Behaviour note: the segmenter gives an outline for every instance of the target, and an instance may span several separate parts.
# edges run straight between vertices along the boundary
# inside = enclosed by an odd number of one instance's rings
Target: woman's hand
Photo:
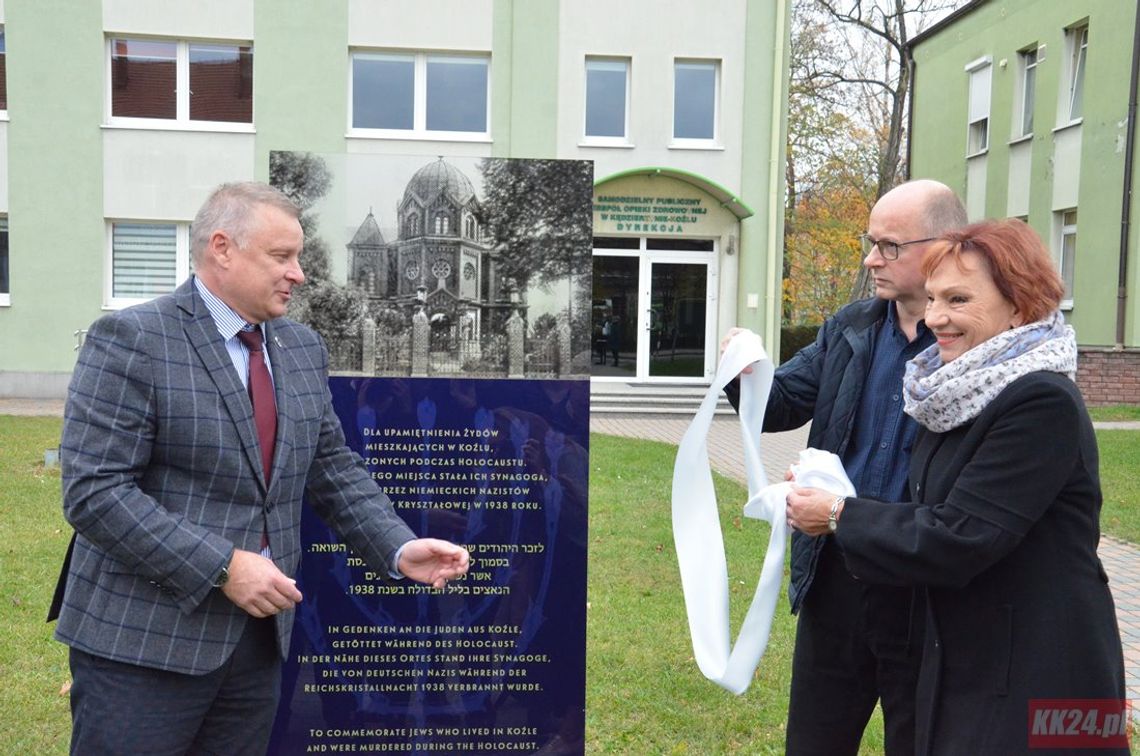
[[[809,487],[800,488],[793,486],[787,497],[786,512],[788,525],[808,535],[821,535],[830,532],[829,523],[831,509],[837,498],[841,499],[836,514],[837,520],[843,508],[842,498],[823,490]]]

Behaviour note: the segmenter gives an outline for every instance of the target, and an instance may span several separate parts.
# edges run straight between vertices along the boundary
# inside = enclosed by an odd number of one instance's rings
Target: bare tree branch
[[[967,0],[793,0],[786,178],[787,196],[785,231],[785,317],[799,321],[830,315],[855,279],[855,296],[866,295],[866,286],[858,277],[861,257],[854,239],[865,226],[870,205],[905,176],[906,123],[913,66],[908,45],[915,34]]]

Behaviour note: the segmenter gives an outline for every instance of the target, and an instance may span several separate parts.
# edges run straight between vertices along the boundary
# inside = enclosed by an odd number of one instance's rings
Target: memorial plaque
[[[466,545],[473,557],[469,575],[441,590],[377,574],[349,551],[314,514],[307,513],[302,534],[305,551],[297,584],[305,597],[297,612],[292,648],[284,669],[283,695],[271,753],[378,752],[461,752],[576,753],[582,751],[585,669],[586,498],[588,463],[588,381],[338,378],[331,379],[334,401],[351,444],[415,532]]]
[[[329,346],[332,399],[350,445],[415,533],[465,545],[473,557],[468,575],[440,590],[394,577],[354,555],[308,507],[302,521],[303,560],[296,580],[304,598],[297,611],[270,753],[388,752],[583,753],[584,745],[585,649],[592,167],[581,162],[272,153],[270,174],[302,204],[307,252],[330,279],[317,279],[290,312],[322,333]],[[339,270],[346,283],[330,282]]]

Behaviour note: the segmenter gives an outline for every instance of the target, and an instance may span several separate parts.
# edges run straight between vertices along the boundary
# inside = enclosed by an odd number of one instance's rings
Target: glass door
[[[591,377],[618,382],[646,381],[698,383],[711,379],[715,365],[715,308],[717,285],[716,258],[712,241],[623,237],[595,238],[593,262]]]
[[[648,261],[649,271],[649,287],[643,325],[644,337],[643,342],[644,376],[651,378],[686,379],[704,380],[709,369],[709,326],[708,307],[712,300],[708,262],[656,260],[651,257]]]
[[[594,255],[593,263],[592,342],[591,376],[632,379],[638,376],[638,327],[640,291],[640,260],[636,253],[630,255]]]

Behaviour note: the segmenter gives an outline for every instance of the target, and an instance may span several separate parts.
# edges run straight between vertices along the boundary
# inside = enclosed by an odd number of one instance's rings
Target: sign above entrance
[[[616,232],[679,234],[700,221],[708,212],[702,199],[681,197],[621,196],[605,194],[596,198],[594,209],[597,219],[604,224],[612,224]]]
[[[595,236],[614,234],[695,236],[715,238],[738,229],[738,218],[712,195],[689,183],[669,176],[636,174],[621,177],[596,186],[593,207],[593,231]]]

